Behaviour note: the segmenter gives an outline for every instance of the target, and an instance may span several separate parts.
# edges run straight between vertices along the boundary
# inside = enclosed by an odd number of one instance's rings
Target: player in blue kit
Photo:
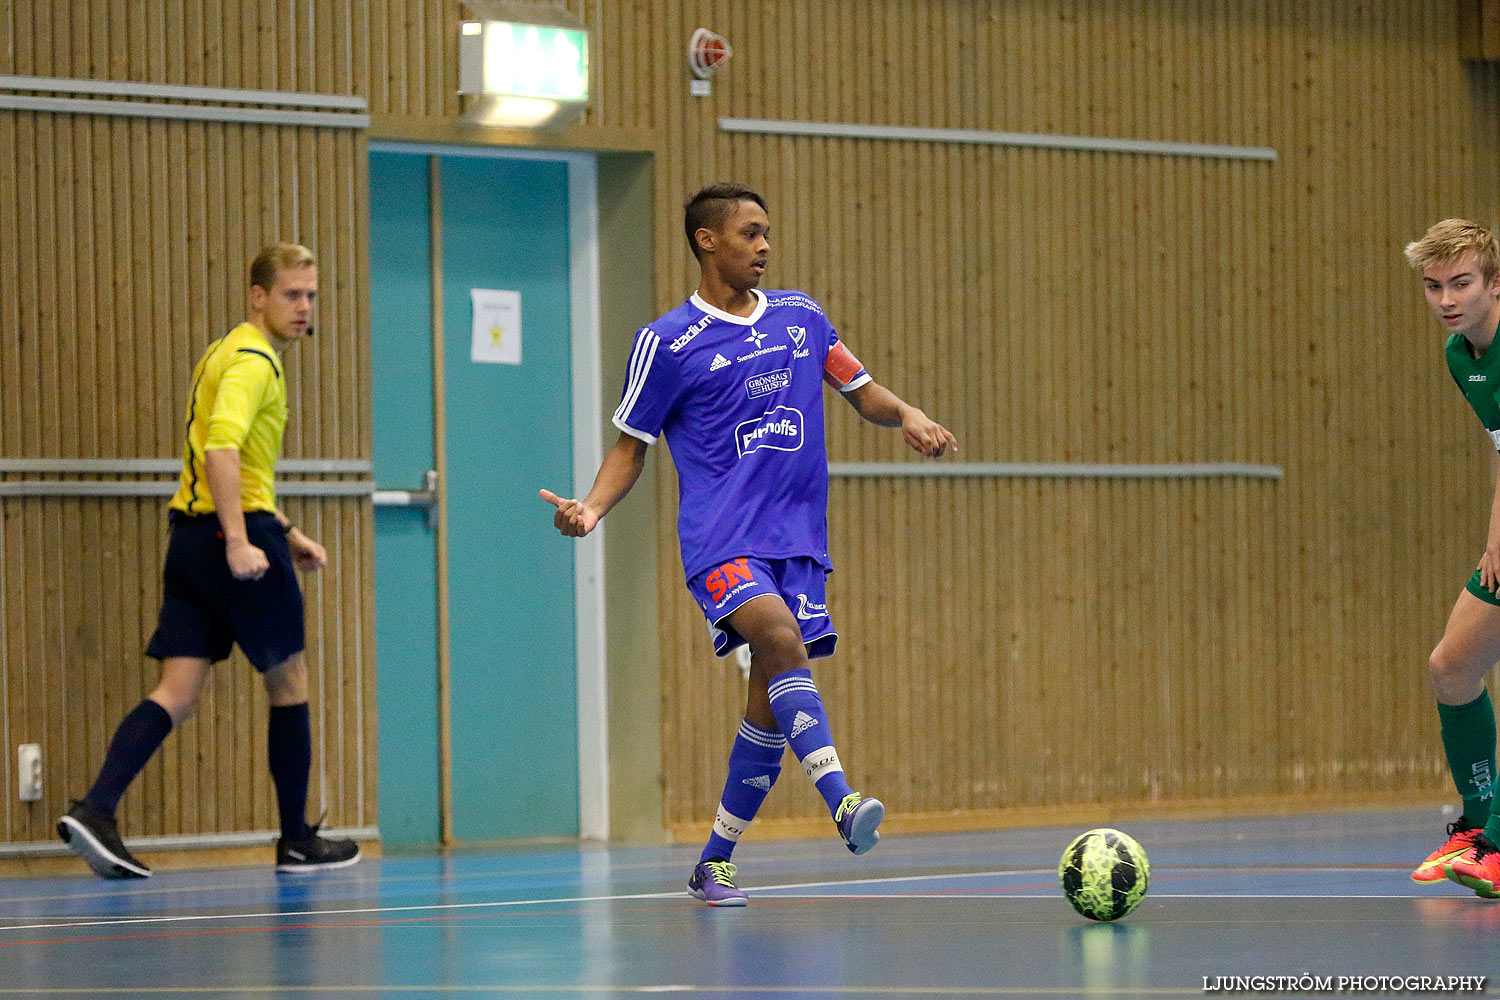
[[[731,854],[778,776],[785,748],[789,746],[825,800],[848,850],[861,855],[875,846],[885,807],[851,789],[836,751],[824,707],[808,667],[810,659],[831,655],[837,639],[826,605],[828,478],[822,388],[827,381],[872,424],[901,428],[907,444],[933,459],[958,446],[951,432],[874,381],[840,339],[818,303],[800,291],[760,291],[769,253],[770,224],[764,198],[744,186],[720,183],[700,190],[685,206],[684,231],[701,268],[699,288],[687,301],[637,333],[620,404],[612,420],[622,433],[604,460],[589,493],[581,501],[539,491],[555,507],[554,524],[565,535],[583,537],[628,493],[641,472],[647,446],[666,436],[679,475],[679,542],[688,588],[703,610],[719,657],[747,643],[753,652],[746,711],[730,754],[726,785],[707,844],[687,886],[690,894],[714,906],[745,906],[746,894],[735,885]]]

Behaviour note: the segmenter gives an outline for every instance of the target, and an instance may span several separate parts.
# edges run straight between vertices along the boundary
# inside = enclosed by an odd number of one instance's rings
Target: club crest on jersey
[[[795,348],[800,349],[803,347],[806,337],[806,328],[799,326],[787,326],[787,332],[793,342]]]
[[[753,399],[777,392],[788,387],[790,383],[791,369],[781,369],[774,371],[758,374],[746,380],[745,387],[749,398]]]
[[[736,427],[736,442],[738,454],[740,458],[762,449],[789,451],[796,451],[801,448],[804,437],[804,418],[801,411],[792,407],[778,406],[767,411],[758,419],[743,422]]]

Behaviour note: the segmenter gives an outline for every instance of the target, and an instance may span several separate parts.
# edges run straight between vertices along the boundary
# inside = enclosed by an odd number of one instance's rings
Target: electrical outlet
[[[42,797],[42,771],[41,748],[39,744],[23,744],[18,747],[18,781],[19,797],[21,801],[39,801]]]

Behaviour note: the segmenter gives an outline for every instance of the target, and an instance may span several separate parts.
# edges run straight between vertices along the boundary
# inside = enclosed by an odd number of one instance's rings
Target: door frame
[[[370,140],[367,151],[426,156],[458,156],[560,162],[568,167],[571,405],[574,495],[586,491],[603,459],[601,383],[598,157],[595,153]],[[592,533],[574,543],[579,837],[606,841],[610,835],[604,524],[600,523]],[[446,490],[438,490],[435,517],[446,521]],[[433,308],[441,313],[441,288],[435,289]],[[449,636],[440,628],[438,642],[446,645]],[[433,446],[446,450],[446,440],[439,440]],[[546,516],[539,498],[537,517]],[[435,427],[442,427],[441,415],[435,414]],[[451,788],[451,773],[441,777]],[[439,601],[448,597],[440,590]]]

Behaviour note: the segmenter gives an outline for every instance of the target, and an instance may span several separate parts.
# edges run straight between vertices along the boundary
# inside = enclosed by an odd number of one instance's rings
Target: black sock
[[[113,815],[124,792],[174,727],[171,718],[165,709],[151,699],[144,699],[120,722],[108,748],[105,761],[93,786],[83,799],[87,804],[106,815]]]
[[[270,770],[276,790],[283,838],[297,840],[304,839],[309,831],[305,821],[305,810],[311,762],[310,714],[308,704],[304,702],[296,705],[271,707],[269,713],[268,740],[268,756]]]

